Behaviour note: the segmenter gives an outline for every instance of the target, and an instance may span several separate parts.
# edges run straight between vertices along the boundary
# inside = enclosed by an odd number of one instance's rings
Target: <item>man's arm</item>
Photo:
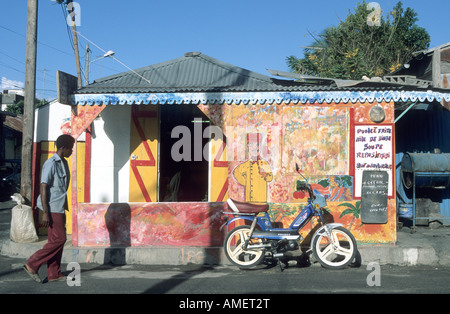
[[[47,228],[49,225],[50,220],[49,217],[49,212],[47,194],[47,184],[45,183],[41,183],[40,186],[40,190],[41,200],[42,204],[43,214],[41,222],[41,227]]]

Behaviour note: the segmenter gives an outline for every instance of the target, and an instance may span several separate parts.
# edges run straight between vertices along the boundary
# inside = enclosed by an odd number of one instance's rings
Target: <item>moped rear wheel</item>
[[[330,239],[328,235],[325,231],[315,237],[312,246],[314,256],[323,267],[331,269],[342,269],[352,262],[355,256],[357,249],[355,238],[348,230],[342,227],[337,227],[331,230],[331,235],[333,242]]]
[[[248,239],[250,231],[250,226],[245,225],[239,226],[230,231],[225,238],[224,245],[224,250],[225,254],[229,261],[240,268],[250,268],[260,264],[263,260],[265,255],[264,253],[264,249],[260,249],[244,250],[243,247],[246,239]],[[252,239],[249,241],[249,245],[260,244],[261,240],[257,239]]]

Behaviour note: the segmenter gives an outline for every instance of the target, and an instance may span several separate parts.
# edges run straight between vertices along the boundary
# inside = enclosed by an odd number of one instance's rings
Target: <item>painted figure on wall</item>
[[[262,133],[247,133],[247,148],[246,152],[247,154],[246,158],[247,160],[236,167],[233,172],[234,177],[238,183],[245,187],[245,201],[250,202],[267,202],[267,182],[273,181],[273,175],[269,163],[265,160],[261,158],[260,147],[262,140]]]

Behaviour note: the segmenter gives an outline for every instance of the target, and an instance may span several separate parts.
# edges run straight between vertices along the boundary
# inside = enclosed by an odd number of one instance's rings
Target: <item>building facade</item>
[[[76,138],[89,134],[89,159],[88,180],[77,178],[80,154],[74,154],[71,161],[73,174],[72,191],[72,242],[78,246],[119,246],[170,245],[219,246],[223,244],[224,230],[220,230],[222,213],[227,198],[244,201],[269,203],[271,219],[284,226],[289,225],[297,212],[306,203],[306,197],[296,186],[305,176],[315,189],[327,198],[330,221],[343,223],[352,232],[359,243],[393,244],[396,240],[397,213],[396,188],[395,132],[396,107],[409,102],[450,100],[449,95],[440,91],[393,83],[364,81],[345,84],[335,81],[320,84],[272,78],[225,63],[200,53],[189,53],[177,59],[101,79],[75,92],[72,96],[71,134]],[[383,173],[385,189],[380,203],[365,203],[365,173]],[[89,199],[81,199],[78,193],[81,186],[89,190]],[[307,242],[314,227],[312,223],[302,234]],[[298,164],[301,174],[295,170]]]

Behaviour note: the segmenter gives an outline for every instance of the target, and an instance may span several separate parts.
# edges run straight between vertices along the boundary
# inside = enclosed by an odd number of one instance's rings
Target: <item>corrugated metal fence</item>
[[[399,196],[398,204],[404,203],[402,199],[412,202],[410,193],[404,190],[400,175],[401,161],[404,154],[408,152],[423,153],[433,153],[436,148],[440,149],[441,153],[450,153],[450,111],[445,111],[411,110],[401,119],[396,124],[396,158],[397,192]],[[450,217],[450,189],[448,188],[440,192],[439,196],[432,201],[440,201],[440,214],[446,217]],[[450,221],[448,218],[445,223],[449,225]]]

